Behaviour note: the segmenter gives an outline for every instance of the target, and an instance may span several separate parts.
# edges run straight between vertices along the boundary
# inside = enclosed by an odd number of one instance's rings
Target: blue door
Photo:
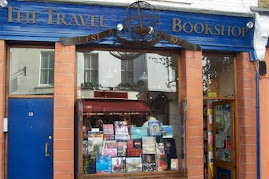
[[[8,179],[53,179],[53,137],[53,99],[35,99],[25,98],[23,99],[9,99],[8,104],[8,165],[7,163],[8,171]]]

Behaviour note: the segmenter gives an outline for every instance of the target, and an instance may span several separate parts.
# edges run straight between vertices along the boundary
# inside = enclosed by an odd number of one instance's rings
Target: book
[[[144,137],[143,136],[142,141],[143,154],[155,154],[156,150],[156,138],[154,137]]]
[[[142,149],[142,139],[133,139],[133,147],[137,149]]]
[[[173,170],[178,170],[178,159],[172,158],[171,159],[171,164],[170,169]]]
[[[147,123],[149,124],[148,125],[149,135],[152,136],[158,136],[162,135],[162,126],[161,122],[157,121],[151,121]]]
[[[130,129],[131,139],[142,139],[142,137],[148,136],[148,129],[145,127],[131,127]]]
[[[126,161],[125,157],[112,157],[112,173],[122,173],[126,171]]]
[[[156,155],[165,154],[165,150],[164,147],[165,145],[163,141],[160,141],[158,144],[156,141]]]
[[[104,140],[114,140],[115,138],[115,136],[110,134],[104,134],[103,137]]]
[[[117,144],[117,148],[118,156],[126,156],[127,142],[125,141],[118,141]]]
[[[96,172],[97,174],[108,173],[112,173],[112,169],[111,171],[112,165],[111,156],[107,156],[99,155],[97,156],[96,157]]]
[[[128,140],[129,139],[129,135],[123,134],[116,134],[115,136],[115,140]]]
[[[127,148],[134,148],[133,139],[129,139],[128,141],[127,139]]]
[[[117,157],[117,141],[115,140],[107,140],[103,141],[103,155],[107,155],[113,157]]]
[[[126,172],[142,172],[142,168],[141,157],[126,157]]]
[[[128,129],[127,122],[125,121],[114,121],[115,133],[115,135],[119,135],[117,134],[124,135],[128,135]]]
[[[165,154],[160,154],[162,155],[156,155],[156,161],[157,171],[164,171],[168,169],[167,159]]]
[[[129,150],[127,147],[127,156],[132,157],[136,157],[140,156],[143,152],[143,150],[141,149],[130,148]]]
[[[162,128],[162,134],[163,138],[173,138],[173,127],[170,125],[163,125]]]
[[[88,131],[88,138],[91,137],[98,137],[103,138],[103,132],[101,131],[95,131],[97,132],[93,131]]]
[[[88,153],[88,140],[84,140],[82,141],[83,149],[82,154],[85,155],[89,154]]]
[[[164,141],[164,146],[165,144],[164,150],[165,148],[165,154],[167,154],[172,155],[170,156],[176,155],[176,150],[175,139],[171,138],[167,138],[163,139]]]
[[[94,156],[99,155],[101,155],[103,150],[103,138],[97,137],[89,137],[88,140],[88,154],[90,154]]]
[[[106,134],[114,135],[114,131],[113,124],[103,124],[103,132],[104,136]]]
[[[153,154],[143,154],[141,155],[142,159],[142,171],[145,172],[149,172],[156,171],[155,155]]]

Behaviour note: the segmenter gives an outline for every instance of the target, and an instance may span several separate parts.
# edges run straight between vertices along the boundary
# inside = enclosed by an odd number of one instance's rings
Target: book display
[[[114,121],[114,124],[103,124],[103,131],[97,131],[99,130],[93,127],[94,131],[88,131],[88,140],[82,140],[83,146],[83,173],[88,174],[122,173],[150,172],[172,170],[178,170],[178,163],[176,151],[175,141],[172,134],[172,126],[164,126],[164,129],[158,127],[163,127],[157,122],[149,123],[149,128],[141,127],[130,127],[129,132],[126,121]]]

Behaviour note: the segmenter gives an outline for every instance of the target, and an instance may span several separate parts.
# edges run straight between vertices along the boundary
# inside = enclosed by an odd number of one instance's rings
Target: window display
[[[121,77],[123,69],[121,69],[123,63],[121,59],[117,59],[107,51],[100,51],[84,52],[78,52],[78,75],[77,79],[78,91],[78,110],[80,114],[79,119],[78,130],[79,134],[78,171],[82,177],[88,178],[92,178],[96,175],[108,174],[117,175],[146,173],[150,172],[173,171],[178,172],[180,168],[183,168],[184,154],[181,149],[182,141],[181,130],[180,123],[177,88],[177,55],[143,53],[128,62],[130,69],[133,73],[131,81],[128,81],[129,85]],[[85,54],[97,54],[98,60],[98,76],[99,78],[95,87],[86,87],[82,71],[83,70]]]

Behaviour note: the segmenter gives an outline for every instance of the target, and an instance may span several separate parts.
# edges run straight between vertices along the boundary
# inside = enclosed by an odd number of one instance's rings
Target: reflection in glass
[[[10,63],[9,86],[9,94],[16,95],[21,95],[25,94],[32,95],[36,95],[53,94],[54,74],[54,50],[52,49],[23,48],[10,48]]]
[[[209,56],[203,56],[203,62],[202,60],[203,68],[203,92],[204,96],[211,97],[233,97],[234,95],[234,73],[233,58],[229,56],[213,56],[207,55]]]

